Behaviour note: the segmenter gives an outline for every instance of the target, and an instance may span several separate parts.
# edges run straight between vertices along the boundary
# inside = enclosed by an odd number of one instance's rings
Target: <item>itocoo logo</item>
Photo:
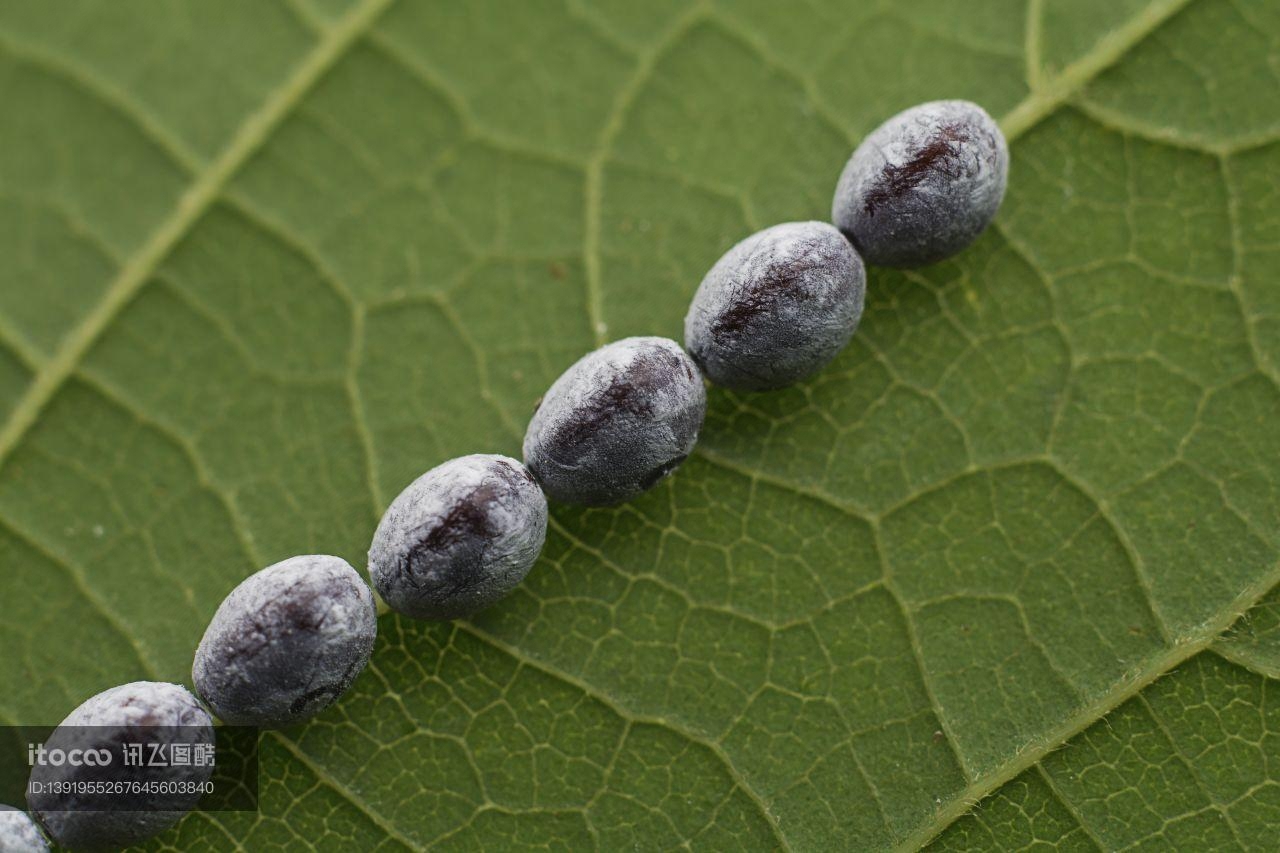
[[[111,751],[107,749],[75,749],[65,750],[57,748],[47,749],[43,743],[28,745],[28,758],[30,766],[94,766],[101,767],[111,765],[113,757]]]

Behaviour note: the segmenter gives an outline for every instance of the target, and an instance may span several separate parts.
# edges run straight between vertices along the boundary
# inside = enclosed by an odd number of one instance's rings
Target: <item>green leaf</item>
[[[858,337],[825,374],[794,390],[746,397],[715,391],[700,449],[675,477],[635,504],[609,511],[555,510],[544,558],[518,593],[470,623],[440,626],[382,616],[375,660],[345,700],[310,725],[265,739],[260,814],[191,815],[159,843],[177,848],[554,849],[1019,849],[1269,849],[1280,817],[1280,385],[1280,84],[1280,6],[1255,0],[991,0],[983,3],[533,2],[67,0],[0,4],[0,601],[0,720],[53,723],[90,694],[133,678],[187,680],[193,647],[224,594],[251,570],[296,552],[338,553],[358,565],[381,508],[413,476],[455,454],[515,452],[532,404],[563,367],[600,342],[632,334],[679,335],[687,299],[715,257],[747,232],[779,221],[826,217],[834,180],[855,141],[888,114],[919,100],[967,96],[1001,117],[1013,149],[1009,195],[995,227],[954,261],[910,273],[874,270]]]

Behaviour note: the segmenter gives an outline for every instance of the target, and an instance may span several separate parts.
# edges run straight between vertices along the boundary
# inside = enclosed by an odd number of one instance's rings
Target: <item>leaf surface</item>
[[[594,345],[631,334],[679,335],[686,303],[709,264],[744,234],[779,221],[827,217],[833,182],[855,141],[887,115],[921,99],[971,97],[1001,118],[1013,151],[1009,194],[995,227],[954,261],[911,273],[873,270],[860,334],[825,374],[791,391],[742,397],[715,390],[700,449],[676,476],[636,503],[610,512],[556,508],[544,558],[515,596],[469,623],[439,626],[382,616],[375,660],[347,698],[312,724],[265,740],[261,814],[190,816],[158,844],[176,847],[458,848],[937,849],[1267,849],[1280,819],[1280,664],[1280,392],[1280,84],[1280,11],[1251,0],[863,4],[484,2],[453,6],[397,0],[0,4],[0,405],[1,719],[53,723],[90,694],[133,678],[188,680],[192,649],[222,596],[250,571],[296,552],[338,553],[359,566],[380,510],[413,476],[455,454],[517,451],[532,403],[561,370]]]

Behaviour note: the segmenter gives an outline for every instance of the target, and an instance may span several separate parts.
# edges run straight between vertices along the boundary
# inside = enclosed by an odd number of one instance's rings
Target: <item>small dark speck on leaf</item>
[[[566,279],[567,273],[567,268],[562,262],[554,261],[548,264],[547,270],[549,275],[554,279],[558,281]]]
[[[932,737],[932,741],[935,743],[940,743],[945,739],[944,733],[940,730],[934,730]]]

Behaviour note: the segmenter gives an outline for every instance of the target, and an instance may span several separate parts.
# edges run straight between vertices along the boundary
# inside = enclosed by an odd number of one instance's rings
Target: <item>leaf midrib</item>
[[[341,60],[352,46],[396,0],[362,0],[351,10],[322,32],[318,41],[290,75],[237,127],[226,147],[198,174],[151,236],[126,261],[92,310],[65,336],[52,357],[41,366],[0,431],[0,470],[59,390],[74,376],[87,353],[222,193],[227,185],[330,69]],[[927,843],[983,799],[1164,674],[1209,647],[1245,610],[1280,582],[1279,563],[1202,629],[1150,659],[1140,670],[1121,678],[1116,688],[1096,698],[994,772],[975,780],[947,801],[932,821],[905,838],[895,850],[915,850]],[[1099,74],[1114,64],[1192,0],[1155,0],[1122,26],[1102,37],[1093,48],[1054,77],[1042,81],[1036,68],[1027,77],[1032,92],[1002,118],[1000,124],[1011,143],[1065,104]],[[578,680],[468,625],[468,630],[494,647],[567,682],[581,687]],[[736,780],[754,800],[777,838],[785,843],[785,835],[743,779]],[[605,132],[591,161],[604,165],[613,133]],[[607,129],[621,124],[629,98],[619,97]],[[1028,20],[1028,45],[1038,38],[1039,20]],[[1034,18],[1041,4],[1031,3],[1030,15]],[[599,319],[599,305],[593,304],[595,318]],[[594,255],[594,247],[588,244],[586,255]]]

